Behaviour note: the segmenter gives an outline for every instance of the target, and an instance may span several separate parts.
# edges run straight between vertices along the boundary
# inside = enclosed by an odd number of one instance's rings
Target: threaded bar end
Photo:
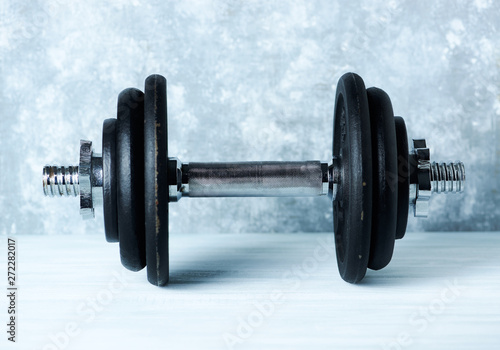
[[[465,173],[465,168],[463,163],[459,161],[455,162],[449,163],[440,163],[432,162],[430,172],[431,177],[432,189],[433,192],[442,193],[459,193],[464,191],[466,178]]]
[[[43,169],[43,187],[44,195],[51,197],[74,196],[74,197],[78,196],[80,192],[79,187],[79,166],[45,166]]]

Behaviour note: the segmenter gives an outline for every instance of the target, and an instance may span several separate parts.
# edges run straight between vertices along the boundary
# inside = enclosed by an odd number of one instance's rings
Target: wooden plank
[[[299,349],[358,349],[362,348],[391,349],[416,348],[435,349],[500,348],[500,236],[499,232],[411,233],[397,243],[393,261],[382,271],[370,271],[360,285],[351,285],[342,281],[338,275],[331,234],[263,234],[171,235],[171,283],[163,289],[147,284],[145,270],[138,273],[128,272],[120,266],[117,244],[107,244],[102,236],[18,236],[18,348],[29,349],[264,349],[268,348]],[[6,267],[6,239],[2,239],[1,265]],[[3,321],[7,320],[7,299],[2,297]],[[5,333],[0,344],[9,346]]]

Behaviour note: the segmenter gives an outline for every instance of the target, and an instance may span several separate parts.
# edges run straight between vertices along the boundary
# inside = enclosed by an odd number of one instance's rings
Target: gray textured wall
[[[101,127],[103,119],[115,115],[116,98],[120,90],[130,86],[141,87],[146,76],[152,73],[164,74],[168,80],[170,153],[184,161],[275,160],[329,159],[331,153],[332,115],[336,82],[346,71],[355,71],[363,77],[367,86],[380,86],[391,96],[395,113],[405,116],[411,136],[426,137],[436,159],[465,161],[468,173],[467,193],[462,196],[447,195],[432,200],[432,213],[427,221],[410,218],[409,229],[444,230],[500,230],[500,32],[500,4],[491,0],[459,1],[176,1],[108,1],[66,2],[61,0],[20,2],[11,0],[1,2],[0,31],[0,194],[1,232],[40,234],[102,232],[102,213],[95,221],[83,223],[79,218],[77,199],[45,199],[41,190],[41,167],[48,163],[77,163],[79,138],[93,139],[98,150],[101,146]],[[332,226],[332,211],[327,199],[292,199],[185,199],[171,206],[171,230],[178,232],[281,231],[330,231]]]

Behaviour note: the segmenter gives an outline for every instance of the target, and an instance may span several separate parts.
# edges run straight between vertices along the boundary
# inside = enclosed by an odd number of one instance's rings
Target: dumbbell
[[[379,271],[391,261],[396,239],[401,239],[405,234],[410,206],[415,217],[427,217],[430,197],[436,193],[456,193],[464,191],[465,171],[463,162],[440,163],[430,162],[430,152],[424,139],[414,139],[409,143],[404,118],[394,116],[390,98],[383,90],[374,87],[366,89],[362,78],[354,73],[347,73],[341,77],[337,85],[333,129],[333,152],[331,161],[221,162],[217,163],[199,162],[184,163],[168,154],[166,78],[154,74],[146,79],[144,92],[131,88],[122,91],[118,98],[117,119],[106,119],[103,124],[102,155],[94,152],[90,141],[80,141],[80,160],[78,166],[46,166],[43,170],[43,189],[46,196],[75,196],[80,198],[80,212],[83,218],[94,218],[94,207],[103,206],[105,234],[107,242],[119,242],[121,262],[128,270],[137,271],[147,267],[148,282],[159,286],[167,284],[169,275],[169,202],[177,202],[183,197],[307,197],[328,195],[332,201],[337,262],[341,277],[347,282],[356,283],[362,280],[368,268]]]

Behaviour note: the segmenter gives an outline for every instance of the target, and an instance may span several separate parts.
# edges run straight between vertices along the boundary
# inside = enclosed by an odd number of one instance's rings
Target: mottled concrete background
[[[432,212],[427,220],[410,219],[409,230],[500,230],[500,73],[500,4],[492,0],[432,1],[140,1],[9,1],[0,3],[0,160],[1,182],[0,193],[1,233],[13,232],[30,234],[81,233],[103,233],[102,211],[93,222],[81,222],[77,199],[46,199],[41,193],[41,167],[48,163],[77,163],[80,138],[93,140],[97,150],[101,148],[102,119],[114,116],[117,94],[126,87],[142,87],[147,74],[160,73],[168,78],[170,154],[184,161],[285,160],[327,159],[331,156],[332,122],[335,89],[338,78],[347,71],[359,72],[367,85],[383,88],[391,96],[395,113],[405,116],[411,137],[427,137],[434,159],[465,161],[468,174],[467,192],[464,196],[446,195],[432,199]],[[171,206],[171,230],[175,232],[275,232],[328,231],[332,229],[332,210],[327,198],[291,199],[185,199]]]

